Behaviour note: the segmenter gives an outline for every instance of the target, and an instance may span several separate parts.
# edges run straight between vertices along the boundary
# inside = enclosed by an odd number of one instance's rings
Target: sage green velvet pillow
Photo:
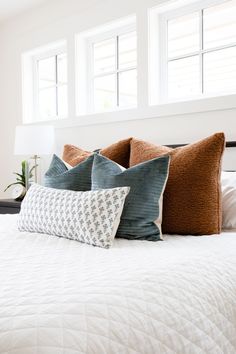
[[[148,161],[124,170],[116,163],[101,155],[95,153],[92,171],[92,190],[129,186],[130,192],[126,199],[119,227],[116,236],[123,238],[156,241],[161,240],[162,198],[168,176],[169,166],[169,156],[165,156]]]
[[[57,155],[53,155],[53,157],[49,168],[44,177],[44,186],[50,188],[70,190],[79,191],[87,191],[91,190],[91,175],[94,155],[89,156],[87,159],[76,166],[70,169],[66,165]]]

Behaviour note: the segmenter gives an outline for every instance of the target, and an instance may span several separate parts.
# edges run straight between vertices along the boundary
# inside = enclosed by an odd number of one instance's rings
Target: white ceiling
[[[36,6],[44,2],[49,1],[47,0],[0,0],[0,22],[4,21],[18,14]]]

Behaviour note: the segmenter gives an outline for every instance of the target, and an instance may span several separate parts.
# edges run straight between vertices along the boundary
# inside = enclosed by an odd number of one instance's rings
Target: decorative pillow
[[[168,176],[169,162],[169,157],[166,156],[149,161],[124,171],[114,162],[98,154],[94,154],[94,162],[92,170],[92,189],[109,188],[125,186],[130,186],[131,188],[125,204],[119,227],[117,233],[117,237],[155,241],[160,240],[161,236],[161,222],[162,196]]]
[[[18,227],[20,231],[25,231],[43,233],[63,237],[74,240],[101,247],[108,248],[112,245],[119,223],[125,199],[129,191],[129,187],[118,188],[85,192],[80,192],[52,189],[35,184],[32,185],[22,203],[18,221]]]
[[[163,220],[162,227],[164,233],[200,235],[213,234],[220,233],[222,221],[221,198],[220,173],[222,155],[225,147],[225,138],[223,133],[217,133],[199,142],[175,149],[161,146],[156,146],[147,142],[142,141],[132,138],[131,145],[130,165],[134,166],[144,161],[159,157],[167,153],[171,155],[170,171],[168,180],[163,199]]]
[[[87,191],[91,190],[91,176],[93,160],[93,155],[90,156],[84,161],[80,164],[74,167],[69,169],[63,161],[57,156],[53,155],[52,161],[48,170],[45,174],[44,179],[44,185],[51,188],[71,190],[78,191]]]
[[[129,167],[130,149],[130,142],[132,138],[127,138],[129,139],[122,140],[106,148],[102,149],[101,148],[100,154],[116,162],[127,169]],[[72,166],[76,166],[77,165],[83,161],[93,153],[89,152],[82,149],[74,146],[72,145],[65,145],[64,148],[63,156],[63,160],[64,160]]]
[[[236,229],[236,172],[230,172],[222,171],[221,177],[222,197],[222,204],[223,218],[222,227],[225,229]]]

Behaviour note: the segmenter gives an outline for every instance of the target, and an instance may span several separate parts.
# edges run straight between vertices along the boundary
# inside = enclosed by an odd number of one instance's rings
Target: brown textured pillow
[[[171,157],[169,176],[164,194],[163,205],[163,219],[162,228],[164,233],[200,235],[213,234],[220,233],[222,221],[221,198],[220,177],[222,155],[225,147],[225,138],[223,133],[217,133],[209,137],[196,143],[188,145],[184,147],[173,149],[163,146],[158,146],[136,139],[132,139],[131,143],[130,162],[130,167],[145,161],[168,153]]]
[[[100,153],[104,156],[116,162],[127,169],[129,167],[130,151],[130,142],[132,138],[127,138],[129,139],[122,140],[107,147],[101,150]],[[93,153],[82,149],[72,145],[65,145],[64,147],[63,156],[63,160],[68,163],[73,167],[83,161]]]

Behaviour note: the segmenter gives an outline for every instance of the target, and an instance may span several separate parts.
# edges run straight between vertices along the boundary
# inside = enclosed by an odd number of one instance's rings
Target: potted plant
[[[33,177],[33,173],[34,169],[38,166],[33,166],[28,172],[28,164],[26,160],[23,160],[21,164],[21,173],[14,172],[14,173],[17,177],[16,178],[16,182],[12,183],[6,187],[7,188],[3,191],[6,192],[10,187],[15,186],[12,193],[12,197],[17,200],[22,200],[24,197],[31,182],[31,178]]]

